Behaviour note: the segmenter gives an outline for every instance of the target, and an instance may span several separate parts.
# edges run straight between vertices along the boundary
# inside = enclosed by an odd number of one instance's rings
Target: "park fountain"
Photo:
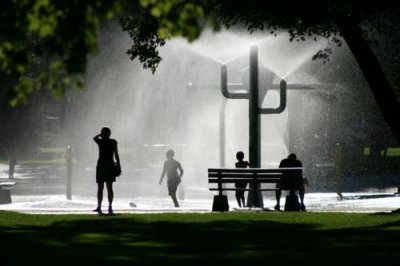
[[[288,110],[284,110],[284,87],[287,82],[287,100],[289,112],[291,104],[295,104],[305,83],[318,83],[318,79],[308,72],[305,79],[297,78],[311,56],[324,45],[324,41],[301,44],[290,44],[287,36],[262,36],[225,32],[214,34],[207,32],[192,45],[181,39],[172,40],[160,50],[163,60],[154,75],[143,69],[140,63],[130,61],[125,53],[131,40],[123,33],[113,27],[100,35],[100,53],[89,61],[86,76],[86,89],[81,92],[68,92],[66,112],[66,129],[69,141],[61,145],[72,145],[72,175],[72,199],[77,196],[95,196],[96,188],[94,179],[98,148],[91,139],[106,125],[112,129],[112,137],[118,141],[123,172],[115,184],[116,201],[121,197],[152,202],[162,200],[165,206],[171,205],[166,188],[157,184],[167,149],[175,149],[176,159],[181,162],[185,170],[180,197],[186,199],[205,199],[211,202],[213,194],[207,189],[207,167],[234,166],[236,151],[243,150],[249,160],[255,163],[252,167],[273,167],[296,146],[287,142]],[[251,98],[259,105],[260,114],[276,112],[265,116],[256,115],[262,122],[248,123],[249,103],[247,99],[252,87],[260,86],[259,99]],[[249,63],[249,48],[258,46],[258,78],[249,78],[257,72],[249,70],[255,66]],[[306,108],[308,117],[323,111],[319,97],[308,97],[307,104],[318,108]],[[249,153],[249,145],[255,139],[256,143],[251,145],[261,147],[258,154]],[[260,133],[253,139],[248,131]],[[260,129],[250,129],[257,124]],[[238,99],[234,101],[226,100],[233,97]],[[221,138],[221,129],[225,134]]]
[[[289,58],[281,59],[287,61],[287,69],[280,65],[276,72],[269,61],[280,61],[271,55],[267,56],[265,49],[270,49],[271,43],[279,42],[273,46],[277,49],[289,40],[271,37],[248,41],[246,35],[223,33],[221,38],[216,35],[206,36],[191,45],[182,40],[172,40],[161,52],[164,59],[153,76],[148,70],[141,69],[140,63],[130,62],[123,53],[125,49],[120,45],[129,41],[120,37],[113,39],[98,57],[93,59],[88,66],[87,81],[88,87],[78,99],[78,109],[81,115],[72,117],[71,124],[74,128],[71,140],[78,142],[70,144],[75,147],[75,153],[90,171],[82,173],[91,181],[97,154],[96,146],[91,141],[92,135],[96,134],[104,124],[110,126],[120,146],[123,174],[115,186],[123,194],[134,197],[149,195],[160,196],[165,195],[166,189],[157,185],[166,150],[173,148],[176,152],[176,159],[181,161],[186,171],[183,184],[186,198],[191,196],[210,197],[206,177],[206,168],[221,166],[220,113],[225,113],[226,145],[223,149],[225,153],[224,164],[228,166],[234,163],[236,151],[241,150],[248,152],[248,139],[257,141],[250,145],[264,147],[259,154],[247,154],[254,167],[265,167],[265,163],[276,164],[288,153],[284,141],[284,126],[288,114],[270,115],[275,118],[257,118],[249,124],[239,122],[250,110],[246,101],[239,100],[235,103],[226,102],[226,108],[221,109],[221,102],[225,101],[220,86],[221,66],[223,76],[225,66],[233,71],[231,81],[241,83],[244,90],[247,85],[258,86],[258,71],[249,71],[249,49],[253,44],[258,44],[260,56],[253,52],[252,57],[260,60],[260,68],[257,64],[250,64],[250,68],[259,68],[262,87],[259,99],[255,97],[247,97],[259,105],[256,110],[259,114],[270,113],[278,113],[284,110],[285,90],[281,89],[281,98],[272,88],[277,85],[284,87],[285,83],[278,77],[286,75],[298,68],[303,56],[298,59],[292,51]],[[277,145],[281,150],[267,160],[263,154],[270,152],[266,145]],[[320,45],[309,48],[308,55],[313,53]],[[268,119],[268,125],[261,126],[260,120]],[[226,91],[228,97],[236,92]],[[257,134],[248,134],[250,124],[250,132],[260,132]],[[275,131],[274,140],[269,136]],[[213,37],[219,42],[213,44]],[[293,58],[298,61],[292,63]]]

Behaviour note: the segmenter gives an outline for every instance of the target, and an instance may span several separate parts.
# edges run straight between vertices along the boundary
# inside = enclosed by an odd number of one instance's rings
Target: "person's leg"
[[[113,213],[112,206],[113,199],[114,195],[113,190],[113,182],[108,182],[106,183],[108,195],[108,202],[109,204],[108,211],[111,215]]]
[[[168,186],[168,191],[170,196],[174,203],[175,208],[176,207],[179,207],[178,201],[176,196],[177,188],[179,183],[174,180],[168,180],[167,184]]]
[[[13,179],[14,177],[14,173],[16,161],[15,159],[10,159],[9,162],[9,179]]]
[[[241,205],[241,200],[239,196],[236,196],[236,199],[239,207],[243,207]]]
[[[239,201],[241,202],[241,206],[239,207],[243,207],[247,206],[245,204],[245,190],[241,190],[240,192],[239,190]]]
[[[103,198],[103,194],[104,184],[103,182],[99,182],[98,184],[97,182],[98,187],[97,194],[97,207],[94,211],[101,213],[101,207]]]
[[[175,207],[179,207],[179,202],[178,204],[177,198],[175,193],[171,194],[171,197],[174,203]]]
[[[244,192],[242,196],[241,195],[242,206],[245,207],[246,206],[245,203],[245,199]]]
[[[236,199],[239,207],[242,207],[241,200],[241,196],[240,191],[236,191],[235,196]]]

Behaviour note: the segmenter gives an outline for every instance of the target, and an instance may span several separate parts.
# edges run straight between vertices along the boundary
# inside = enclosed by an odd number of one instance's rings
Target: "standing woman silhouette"
[[[97,197],[97,207],[94,211],[101,214],[101,208],[103,197],[104,182],[106,184],[108,195],[108,200],[109,204],[108,211],[109,214],[113,214],[112,204],[114,195],[113,190],[113,184],[116,180],[116,176],[113,170],[114,163],[114,155],[117,164],[120,169],[120,161],[117,146],[117,141],[110,138],[111,134],[111,130],[107,127],[103,127],[100,134],[96,135],[93,139],[98,144],[99,150],[99,157],[97,162],[96,173],[96,182],[98,186]]]

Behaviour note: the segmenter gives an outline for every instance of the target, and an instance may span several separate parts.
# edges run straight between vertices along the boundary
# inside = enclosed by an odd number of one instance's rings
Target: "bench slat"
[[[252,178],[255,176],[258,178],[278,178],[282,176],[284,174],[282,173],[260,173],[256,174],[252,173],[211,173],[207,176],[210,178],[217,178],[221,177],[224,178],[228,177],[233,178]]]
[[[269,169],[257,168],[208,168],[208,173],[214,172],[215,173],[221,172],[222,173],[279,173],[297,171],[304,169],[300,167],[298,168],[273,168]]]
[[[254,180],[253,178],[222,178],[220,181],[218,178],[212,179],[214,178],[210,178],[208,182],[211,183],[230,183],[243,182],[247,182],[251,183],[255,181]],[[258,183],[276,183],[280,181],[280,178],[257,178],[256,181]]]
[[[243,189],[229,188],[222,188],[223,191],[238,191],[236,190],[245,191],[255,191],[253,190],[260,191],[275,191],[279,189],[274,188],[254,188],[256,189],[250,188]],[[213,191],[219,191],[219,189],[217,188],[211,188],[208,190]]]

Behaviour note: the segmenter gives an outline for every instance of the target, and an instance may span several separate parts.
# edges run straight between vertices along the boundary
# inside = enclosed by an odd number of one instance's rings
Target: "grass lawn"
[[[255,261],[267,266],[272,263],[300,265],[307,264],[322,265],[354,262],[356,266],[361,262],[373,262],[400,261],[400,214],[303,213],[272,212],[256,213],[157,214],[117,214],[113,216],[79,215],[31,215],[0,211],[0,221],[1,265],[48,265],[101,264],[116,265],[120,264],[143,265],[156,264],[169,265],[169,263],[189,265],[195,263],[207,264],[246,265]]]

